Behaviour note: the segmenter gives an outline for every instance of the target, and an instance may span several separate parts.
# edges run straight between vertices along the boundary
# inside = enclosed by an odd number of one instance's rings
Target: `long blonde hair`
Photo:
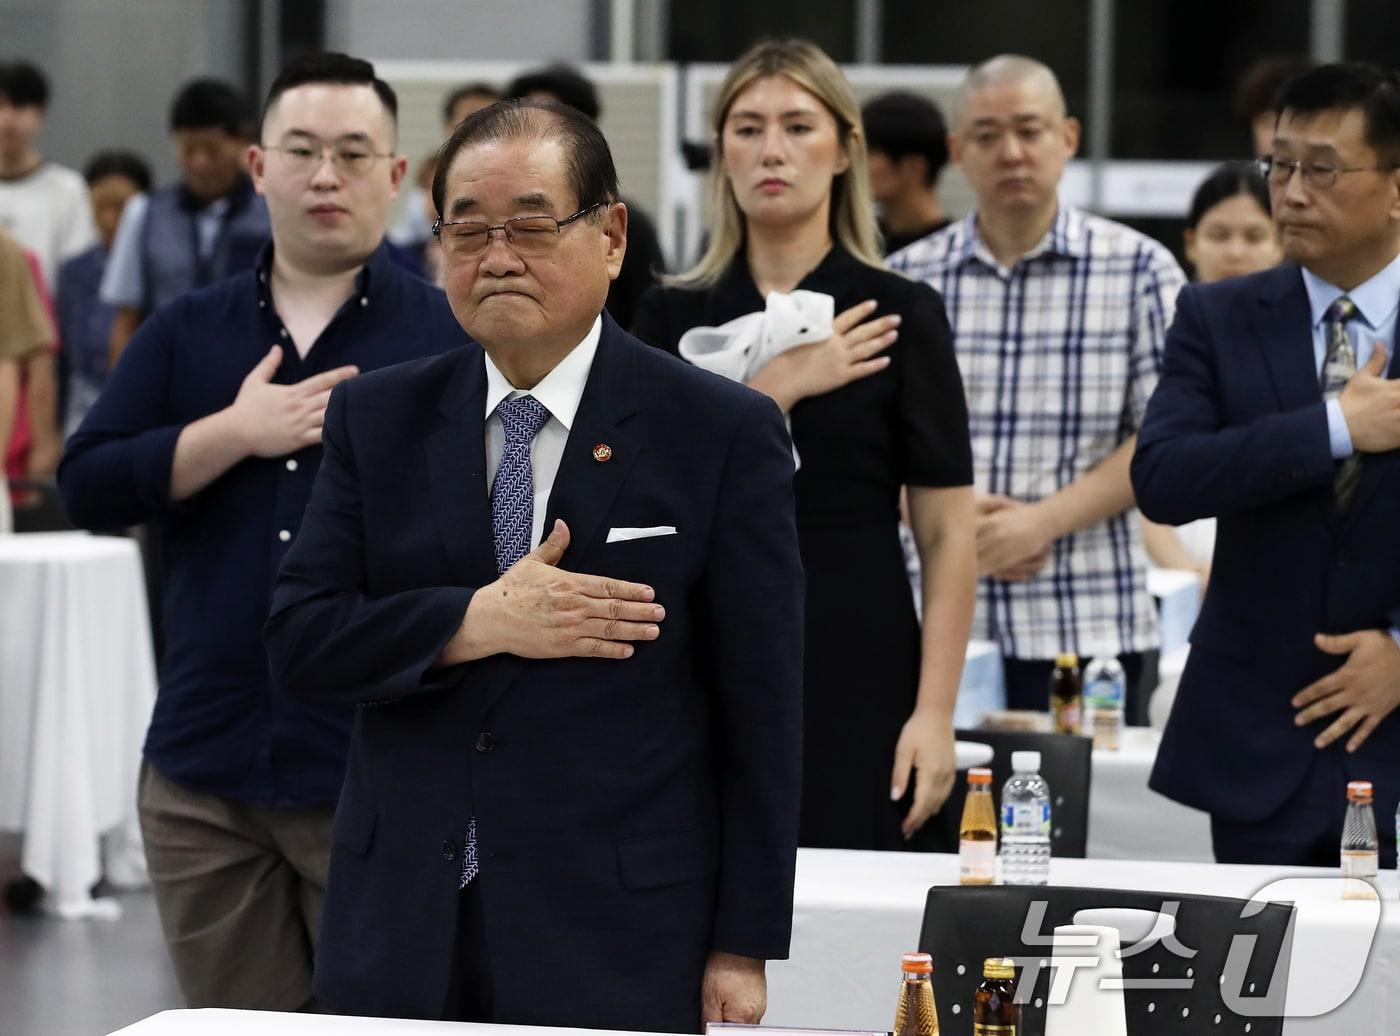
[[[792,38],[761,41],[736,60],[723,82],[713,113],[714,153],[710,172],[711,236],[704,255],[691,270],[666,279],[666,283],[685,288],[705,288],[715,284],[745,244],[745,219],[723,168],[723,126],[736,98],[757,80],[777,75],[784,76],[820,100],[837,122],[839,140],[848,160],[847,170],[832,177],[829,230],[834,240],[861,262],[883,270],[880,239],[868,175],[866,149],[859,106],[843,74],[829,56],[810,40]]]

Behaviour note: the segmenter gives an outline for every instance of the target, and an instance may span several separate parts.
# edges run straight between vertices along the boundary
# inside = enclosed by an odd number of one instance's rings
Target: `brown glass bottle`
[[[1073,653],[1061,653],[1057,658],[1050,682],[1050,708],[1054,721],[1054,728],[1057,733],[1080,734],[1082,725],[1082,706],[1083,696],[1082,679],[1078,656]]]
[[[1019,1036],[1022,1018],[1021,1007],[1014,1002],[1015,984],[1014,962],[1008,958],[987,958],[984,963],[984,979],[975,992],[973,1010],[973,1036]]]
[[[978,767],[968,770],[968,788],[960,823],[959,874],[961,884],[987,885],[994,883],[996,876],[997,818],[991,790],[992,773],[990,769]]]
[[[939,1036],[940,1031],[931,980],[932,968],[931,956],[926,953],[905,953],[902,959],[902,981],[893,1029],[893,1036]]]

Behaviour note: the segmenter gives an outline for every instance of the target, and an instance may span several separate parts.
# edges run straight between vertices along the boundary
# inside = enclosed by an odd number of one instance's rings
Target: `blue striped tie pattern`
[[[498,572],[503,573],[517,562],[529,551],[533,528],[533,499],[534,491],[530,451],[531,441],[551,416],[546,408],[531,396],[521,396],[500,401],[495,410],[505,432],[505,446],[491,488],[492,517],[495,555]],[[459,886],[462,890],[477,876],[479,869],[476,817],[469,817],[464,841],[463,863]]]
[[[530,395],[501,401],[495,409],[505,432],[505,443],[501,460],[491,487],[492,518],[496,561],[499,573],[503,573],[529,552],[532,534],[534,490],[530,454],[531,441],[551,416],[546,408]]]

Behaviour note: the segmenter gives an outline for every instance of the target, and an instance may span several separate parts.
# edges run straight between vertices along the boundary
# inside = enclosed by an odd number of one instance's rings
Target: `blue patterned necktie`
[[[505,433],[505,445],[491,488],[492,519],[495,555],[498,572],[503,573],[529,552],[533,529],[533,502],[534,490],[530,450],[532,441],[550,417],[548,410],[530,395],[502,400],[495,409]],[[479,873],[476,817],[472,815],[467,823],[459,888],[465,888]]]
[[[1357,369],[1356,354],[1346,326],[1357,314],[1357,307],[1345,294],[1339,298],[1329,307],[1324,316],[1326,349],[1320,381],[1324,400],[1337,399]],[[1339,508],[1346,509],[1359,480],[1361,465],[1361,455],[1355,452],[1340,463],[1333,482],[1334,496]]]
[[[505,445],[491,488],[491,499],[495,554],[498,572],[503,573],[529,552],[533,528],[533,503],[534,489],[530,453],[531,442],[550,417],[548,410],[530,395],[500,401],[495,411],[501,421],[505,434]]]

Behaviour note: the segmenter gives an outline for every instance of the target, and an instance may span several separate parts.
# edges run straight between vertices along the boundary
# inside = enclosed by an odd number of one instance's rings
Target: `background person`
[[[1129,228],[1059,202],[1058,190],[1066,165],[1079,146],[1079,123],[1068,114],[1056,75],[1038,60],[1002,54],[972,68],[962,88],[950,146],[977,199],[967,218],[890,257],[891,267],[933,285],[947,301],[969,408],[977,498],[977,559],[981,576],[973,635],[999,644],[1010,708],[1046,711],[1050,676],[1059,652],[1117,656],[1126,670],[1128,722],[1146,722],[1146,696],[1141,687],[1144,655],[1158,646],[1156,605],[1146,589],[1146,561],[1128,473],[1136,432],[1156,381],[1163,340],[1183,274],[1168,249]]]
[[[949,158],[946,122],[937,106],[925,98],[908,92],[893,92],[880,95],[862,107],[862,122],[866,133],[868,166],[872,195],[880,212],[879,224],[887,256],[949,224],[937,196],[937,182]]]
[[[697,267],[644,297],[633,332],[653,345],[675,352],[684,332],[763,310],[767,293],[809,289],[835,298],[836,333],[825,342],[796,347],[771,360],[749,383],[772,396],[789,416],[800,467],[795,478],[798,526],[807,577],[802,845],[862,849],[901,849],[946,799],[953,776],[953,709],[966,648],[975,576],[970,458],[965,405],[942,302],[936,292],[882,269],[869,193],[859,109],[836,64],[810,41],[790,40],[758,44],[735,62],[721,87],[713,119],[716,142],[710,248]],[[922,632],[916,617],[899,540],[899,500],[904,487],[924,573]]]
[[[98,233],[98,244],[62,264],[57,284],[56,305],[62,348],[59,357],[63,389],[63,426],[67,435],[75,431],[107,381],[109,370],[109,346],[116,309],[100,297],[101,284],[122,214],[131,199],[151,189],[151,170],[140,156],[125,151],[105,151],[91,157],[83,173],[88,185],[94,222]]]

